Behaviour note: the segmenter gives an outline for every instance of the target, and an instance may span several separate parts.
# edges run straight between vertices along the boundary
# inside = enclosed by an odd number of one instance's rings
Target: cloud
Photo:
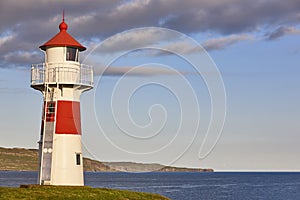
[[[258,26],[266,24],[279,24],[283,22],[292,23],[297,23],[299,19],[299,13],[300,5],[298,0],[285,0],[284,2],[280,0],[258,0],[254,4],[252,0],[225,0],[221,1],[193,0],[177,1],[155,0],[134,0],[128,1],[116,0],[112,1],[108,0],[102,0],[100,3],[98,0],[76,1],[71,3],[67,1],[58,2],[52,1],[45,1],[37,2],[33,0],[22,2],[13,0],[1,2],[2,9],[0,16],[3,17],[1,22],[0,29],[2,31],[16,24],[26,24],[23,31],[29,31],[26,25],[36,24],[41,26],[36,26],[40,31],[43,30],[42,34],[45,34],[44,30],[53,33],[53,27],[59,22],[62,8],[66,8],[66,21],[73,25],[73,31],[77,34],[84,37],[99,36],[106,36],[133,28],[148,26],[161,26],[174,29],[186,33],[195,33],[201,31],[214,31],[227,34],[256,30]],[[40,32],[35,29],[31,32]]]
[[[108,76],[124,76],[122,75],[131,76],[148,76],[167,75],[172,75],[187,74],[187,72],[179,71],[178,71],[174,69],[170,69],[165,67],[151,66],[118,66],[120,67],[115,66],[106,68],[101,66],[97,66],[99,67],[94,67],[94,71],[95,75]]]
[[[250,40],[254,38],[253,37],[249,35],[243,34],[241,35],[231,35],[227,37],[218,38],[212,39],[210,39],[206,41],[202,44],[205,50],[210,51],[214,50],[218,50],[223,49],[238,42],[246,40]]]
[[[282,26],[278,28],[274,31],[267,34],[266,35],[267,39],[270,40],[275,40],[286,35],[296,34],[300,34],[300,29],[298,29],[295,27],[288,27]]]
[[[0,48],[4,47],[2,46],[6,44],[5,43],[9,42],[10,41],[16,36],[12,34],[10,35],[4,35],[3,33],[3,36],[0,36]]]
[[[13,51],[15,52],[10,52],[3,57],[6,62],[11,63],[13,62],[14,64],[19,65],[23,65],[25,63],[31,62],[33,60],[37,61],[42,59],[43,57],[44,56],[37,53],[38,52],[22,51]],[[30,65],[26,66],[29,67]]]
[[[191,0],[179,1],[157,0],[106,0],[66,1],[43,1],[29,0],[25,1],[12,0],[8,1],[0,1],[0,33],[9,33],[9,35],[0,34],[0,67],[10,64],[14,64],[14,59],[10,56],[17,52],[25,52],[29,54],[34,54],[38,52],[38,46],[45,42],[58,32],[58,25],[61,20],[61,10],[66,7],[66,21],[69,25],[69,32],[84,45],[89,44],[93,41],[100,41],[114,34],[134,28],[157,26],[173,29],[187,34],[212,33],[225,38],[231,35],[245,35],[255,33],[260,31],[265,32],[279,26],[286,27],[269,34],[269,39],[277,38],[285,34],[292,34],[293,30],[289,27],[295,27],[299,25],[300,19],[300,5],[299,0],[258,0],[254,2],[251,0],[224,0],[220,1],[214,0],[209,1],[205,0]],[[135,40],[128,41],[133,45],[137,42],[149,42],[154,36],[149,34],[144,35],[137,36],[141,41]],[[32,62],[36,62],[34,55],[31,60],[26,58],[23,62],[24,65],[28,65]],[[112,41],[112,43],[120,42],[120,48],[125,48],[126,41],[116,41]],[[116,50],[117,45],[109,47],[111,51]],[[211,47],[211,49],[222,49],[222,47]]]
[[[198,46],[197,43],[191,43],[191,41],[185,40],[178,40],[180,41],[175,41],[161,46],[162,51],[157,52],[157,51],[152,53],[152,55],[156,56],[159,55],[167,55],[171,54],[175,52],[179,54],[183,55],[200,52],[204,50],[200,44]]]
[[[231,35],[226,37],[216,38],[210,39],[203,42],[202,44],[196,45],[196,43],[191,43],[188,41],[182,40],[184,41],[176,41],[172,43],[170,43],[164,46],[162,46],[162,49],[167,49],[168,51],[169,52],[163,51],[158,52],[154,52],[154,55],[167,55],[173,52],[177,52],[183,54],[187,54],[200,52],[204,50],[208,51],[219,50],[224,49],[239,42],[247,40],[251,40],[255,38],[250,35],[244,34],[240,34],[242,35]]]
[[[144,46],[156,44],[162,43],[160,42],[172,41],[172,38],[176,38],[177,34],[160,29],[153,28],[153,29],[149,28],[145,29],[141,28],[142,29],[137,29],[133,31],[125,32],[120,33],[113,36],[104,41],[98,51],[102,53],[112,53],[133,50],[139,47]]]
[[[120,5],[115,8],[116,12],[112,13],[113,15],[117,13],[123,15],[121,14],[126,14],[132,12],[143,9],[146,9],[148,5],[152,2],[149,0],[131,0],[133,1],[128,1],[123,4]]]

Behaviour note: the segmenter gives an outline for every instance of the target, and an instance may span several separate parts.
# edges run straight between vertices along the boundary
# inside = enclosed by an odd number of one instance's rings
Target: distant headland
[[[182,168],[170,166],[166,166],[158,164],[148,164],[129,162],[102,162],[88,158],[84,158],[83,161],[84,171],[91,172],[147,172],[151,171],[168,172],[212,172],[215,170],[208,168],[209,169],[197,168]],[[0,171],[38,171],[38,149],[11,148],[4,148],[0,147]]]

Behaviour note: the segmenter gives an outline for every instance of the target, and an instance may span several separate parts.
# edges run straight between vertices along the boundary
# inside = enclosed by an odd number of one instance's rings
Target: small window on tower
[[[48,113],[54,113],[55,111],[55,103],[53,102],[49,102],[48,107]]]
[[[76,48],[71,47],[67,47],[66,58],[67,61],[74,61],[78,62],[78,57],[77,52],[78,52]]]
[[[76,153],[76,165],[81,165],[81,154],[80,153]]]
[[[55,120],[55,102],[45,102],[45,106],[44,113],[42,113],[47,115],[45,115],[46,117],[46,121],[49,122],[54,122]]]

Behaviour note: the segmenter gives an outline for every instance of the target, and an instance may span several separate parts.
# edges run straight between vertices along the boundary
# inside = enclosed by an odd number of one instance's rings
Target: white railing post
[[[34,68],[32,64],[31,69],[31,84],[34,84],[34,81],[35,77],[34,79],[35,74],[34,73]]]

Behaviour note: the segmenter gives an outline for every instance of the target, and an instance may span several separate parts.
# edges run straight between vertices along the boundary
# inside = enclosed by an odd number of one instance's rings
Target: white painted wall
[[[83,169],[82,151],[81,140],[81,135],[65,134],[54,134],[52,158],[51,185],[63,185],[80,186],[84,186]],[[76,165],[76,153],[81,153],[81,165]]]
[[[66,59],[66,47],[48,47],[46,50],[46,62],[49,63],[61,63],[65,61]]]

